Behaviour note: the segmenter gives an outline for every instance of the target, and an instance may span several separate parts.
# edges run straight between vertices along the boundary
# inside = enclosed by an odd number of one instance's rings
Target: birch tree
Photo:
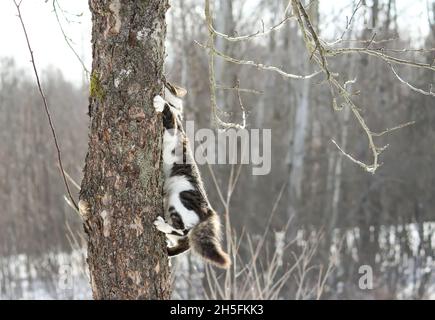
[[[289,187],[291,203],[289,207],[289,216],[296,214],[294,202],[300,201],[302,196],[302,182],[304,174],[304,164],[305,142],[307,134],[308,119],[310,110],[310,103],[309,99],[310,95],[310,89],[312,84],[308,78],[301,84],[300,92],[297,103],[293,125],[293,137],[290,148],[291,148],[291,165],[289,177]],[[317,2],[310,7],[309,14],[312,22],[315,27],[318,23],[318,4]],[[310,63],[305,57],[301,60],[302,70],[307,70]]]

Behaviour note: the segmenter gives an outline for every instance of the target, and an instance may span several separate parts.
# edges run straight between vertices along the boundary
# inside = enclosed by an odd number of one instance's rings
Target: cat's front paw
[[[172,232],[173,228],[167,223],[164,220],[161,216],[158,216],[156,220],[155,220],[153,224],[155,225],[158,230],[166,234],[168,234]]]
[[[158,95],[154,97],[153,101],[153,105],[157,113],[159,113],[163,112],[166,101],[159,95]]]

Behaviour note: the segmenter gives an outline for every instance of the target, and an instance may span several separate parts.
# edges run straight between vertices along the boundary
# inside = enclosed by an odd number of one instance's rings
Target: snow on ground
[[[73,251],[69,253],[61,252],[49,252],[41,256],[33,256],[22,254],[0,257],[0,300],[15,299],[91,299],[92,297],[86,263],[86,253],[84,249]],[[435,299],[435,265],[433,257],[425,252],[422,246],[422,240],[429,241],[430,247],[434,249],[434,238],[435,223],[423,223],[424,232],[419,233],[415,224],[410,224],[403,226],[383,226],[379,232],[377,240],[382,251],[376,254],[376,263],[380,263],[383,276],[387,275],[391,267],[398,267],[402,272],[404,281],[396,295],[397,299],[409,299],[413,297],[422,279],[428,279],[425,298],[430,299]],[[202,284],[204,275],[204,269],[201,261],[190,255],[186,255],[172,262],[175,275],[173,299],[197,299],[203,296]],[[345,231],[345,240],[352,256],[357,262],[359,253],[356,246],[360,236],[360,230],[353,228]],[[408,234],[411,255],[401,252],[401,247],[397,245],[396,232],[402,232],[404,229]],[[344,284],[336,283],[334,290],[338,293]],[[298,232],[298,238],[302,239],[303,230]],[[339,264],[337,271],[347,267]],[[337,237],[341,236],[337,230]],[[424,239],[419,239],[421,234]]]

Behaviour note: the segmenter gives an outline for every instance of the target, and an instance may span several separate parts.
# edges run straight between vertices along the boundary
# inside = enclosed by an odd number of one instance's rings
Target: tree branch
[[[63,36],[65,41],[82,66],[82,67],[88,77],[90,74],[89,70],[86,67],[83,61],[74,48],[71,43],[71,39],[68,38],[64,30],[59,17],[56,6],[60,8],[59,4],[57,0],[53,0],[52,4],[56,19]]]
[[[25,37],[28,49],[31,57],[31,61],[36,79],[37,84],[39,92],[43,101],[45,111],[51,131],[57,153],[57,157],[58,163],[63,180],[66,190],[71,202],[76,210],[78,211],[79,209],[71,193],[69,185],[63,167],[60,148],[51,115],[44,92],[43,92],[33,53],[30,43],[26,28],[22,17],[20,8],[21,2],[20,0],[17,4],[17,0],[13,0],[17,10],[18,15]]]
[[[377,51],[373,49],[361,48],[326,49],[311,24],[310,19],[304,8],[299,0],[291,0],[306,47],[312,58],[325,74],[330,86],[334,109],[339,111],[342,108],[338,108],[335,93],[337,91],[339,95],[344,101],[344,105],[350,108],[354,116],[367,136],[368,142],[373,158],[372,163],[368,164],[358,160],[344,151],[333,139],[332,141],[343,155],[366,170],[368,172],[374,174],[380,165],[379,160],[379,155],[385,150],[387,146],[381,147],[375,146],[374,137],[378,137],[404,127],[414,124],[414,122],[405,123],[379,133],[375,133],[370,130],[356,105],[353,101],[350,93],[346,89],[347,82],[343,85],[335,78],[335,74],[330,72],[327,63],[327,57],[345,53],[354,53],[358,52],[376,56],[382,59],[391,65],[390,62],[428,69],[435,71],[434,67],[427,64],[419,63],[393,57]],[[311,51],[314,46],[315,50]]]

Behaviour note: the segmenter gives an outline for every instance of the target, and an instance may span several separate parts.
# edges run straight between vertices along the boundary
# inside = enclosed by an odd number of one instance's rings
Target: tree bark
[[[171,294],[170,276],[164,236],[154,228],[153,221],[163,212],[162,195],[161,150],[162,128],[161,119],[155,114],[152,103],[153,97],[162,90],[164,43],[166,33],[165,14],[168,7],[168,0],[130,0],[89,0],[93,25],[92,35],[93,59],[90,85],[89,114],[91,118],[88,149],[80,195],[81,204],[86,203],[89,209],[81,212],[85,219],[84,227],[88,237],[88,259],[93,297],[97,299],[169,299]]]

